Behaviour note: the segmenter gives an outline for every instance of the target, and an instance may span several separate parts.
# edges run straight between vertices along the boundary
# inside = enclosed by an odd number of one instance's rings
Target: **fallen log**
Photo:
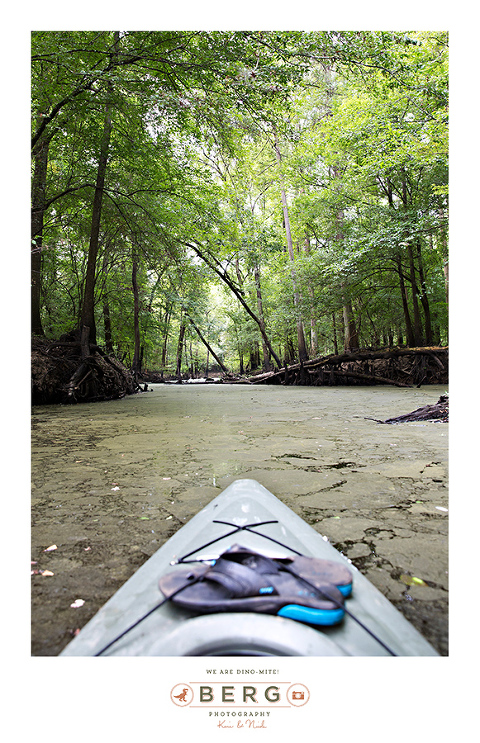
[[[240,376],[236,377],[232,375],[225,375],[221,380],[223,384],[253,384],[250,378]]]
[[[308,384],[323,385],[323,375],[328,375],[331,382],[336,376],[370,384],[389,384],[401,387],[421,386],[421,384],[448,382],[448,347],[416,347],[414,348],[397,348],[378,350],[364,350],[320,357],[254,376],[249,378],[252,384],[272,383],[291,384]],[[309,376],[309,381],[306,381],[306,372]],[[407,367],[402,369],[400,362]],[[386,368],[383,362],[388,362]]]
[[[249,377],[248,376],[248,380],[251,384],[255,384],[266,380],[275,376],[282,375],[285,373],[284,369],[277,372],[271,371],[256,375]]]
[[[355,372],[340,370],[333,370],[330,372],[340,376],[355,378],[373,383],[388,384],[400,387],[408,388],[412,388],[412,385],[377,375],[366,374]],[[329,373],[327,369],[326,373]]]
[[[410,413],[391,418],[384,420],[380,420],[373,418],[364,418],[367,420],[372,420],[381,424],[393,424],[407,422],[424,421],[433,420],[437,421],[448,422],[449,416],[449,399],[447,395],[441,396],[436,404],[423,406]]]
[[[427,354],[435,358],[435,352],[448,352],[448,347],[420,347],[416,348],[397,348],[379,351],[371,351],[347,352],[337,355],[331,355],[321,358],[310,360],[303,363],[305,367],[312,368],[329,364],[338,364],[346,362],[385,359],[405,356]],[[440,363],[437,357],[436,362]],[[293,365],[290,369],[294,368]]]

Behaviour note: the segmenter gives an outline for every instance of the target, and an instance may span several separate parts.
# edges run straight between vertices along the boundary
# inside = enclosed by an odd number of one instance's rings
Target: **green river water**
[[[405,615],[443,656],[448,653],[448,492],[447,488],[448,424],[431,422],[381,425],[365,418],[387,419],[437,401],[446,387],[432,386],[416,389],[388,387],[294,387],[186,384],[182,385],[150,385],[150,391],[120,400],[71,406],[36,406],[32,413],[32,655],[57,655],[77,631],[163,542],[236,478],[248,477],[259,481],[341,550]]]

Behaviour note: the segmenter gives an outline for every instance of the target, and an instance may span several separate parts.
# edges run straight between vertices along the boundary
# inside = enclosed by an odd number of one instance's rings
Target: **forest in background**
[[[250,31],[44,32],[32,33],[32,333],[36,344],[77,344],[83,362],[97,349],[107,372],[119,361],[135,376],[152,369],[167,377],[206,375],[211,368],[241,374],[272,370],[328,354],[397,347],[435,347],[448,345],[448,36],[441,32],[261,32]]]

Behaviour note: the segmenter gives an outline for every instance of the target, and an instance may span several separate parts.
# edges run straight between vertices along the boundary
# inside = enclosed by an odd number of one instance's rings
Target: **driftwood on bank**
[[[384,420],[380,420],[373,418],[364,418],[367,420],[372,420],[381,424],[393,424],[406,422],[425,421],[435,421],[448,422],[449,418],[449,400],[448,395],[444,395],[439,398],[438,402],[432,405],[427,405],[417,409],[413,412]]]
[[[375,351],[365,350],[322,357],[291,365],[275,371],[271,371],[249,377],[248,383],[255,384],[312,385],[312,386],[353,384],[364,385],[389,384],[401,387],[418,387],[423,384],[448,384],[448,347],[422,347],[420,348],[394,348]],[[240,379],[235,383],[241,383]]]

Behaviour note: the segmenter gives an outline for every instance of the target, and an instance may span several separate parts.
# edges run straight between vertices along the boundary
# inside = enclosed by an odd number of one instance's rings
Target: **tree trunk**
[[[449,302],[449,263],[448,259],[445,259],[443,265],[443,270],[445,282],[445,290],[446,302],[448,308]]]
[[[193,355],[193,351],[192,342],[190,338],[189,347],[189,374],[190,378],[194,378],[195,367],[194,362]]]
[[[417,239],[416,245],[417,249],[417,258],[421,292],[420,297],[425,319],[425,342],[427,346],[433,344],[433,333],[432,329],[430,307],[428,299],[425,277],[424,273],[420,239]]]
[[[343,313],[344,325],[344,347],[346,351],[350,351],[357,350],[359,347],[358,333],[352,306],[350,299],[344,297]]]
[[[109,148],[112,130],[111,105],[108,101],[105,107],[104,126],[101,142],[92,212],[91,228],[83,299],[80,322],[80,327],[89,327],[89,341],[96,344],[96,334],[94,310],[94,296],[96,273],[96,264],[98,252],[100,227],[105,178],[107,168]],[[115,32],[115,55],[118,51],[119,32]]]
[[[187,315],[188,319],[195,330],[201,341],[207,349],[207,375],[208,373],[208,353],[210,353],[217,362],[222,370],[227,374],[228,370],[220,359],[215,353],[212,348],[204,337],[199,329],[191,318]]]
[[[104,333],[105,347],[107,354],[111,355],[114,351],[113,345],[112,332],[110,312],[108,297],[104,296],[102,309],[103,313]]]
[[[244,369],[243,350],[239,343],[238,345],[239,363],[239,371],[240,375],[244,375]]]
[[[423,346],[423,332],[418,301],[419,292],[416,277],[413,249],[410,240],[407,247],[410,279],[412,290],[413,322],[413,330],[415,346]]]
[[[407,345],[411,347],[415,345],[414,334],[408,304],[408,297],[405,284],[403,268],[401,255],[399,251],[394,260],[399,279],[399,285],[405,322],[407,339]],[[387,179],[385,189],[387,195],[390,208],[395,210],[393,195],[393,187],[390,179]],[[406,209],[408,198],[407,188],[405,180],[404,179],[402,192],[404,206]],[[398,343],[400,344],[402,340],[400,333]]]
[[[239,338],[238,333],[236,326],[234,328],[235,332],[237,349],[239,357],[239,371],[240,375],[244,375],[244,365],[243,354],[244,350],[241,343]],[[207,368],[207,373],[208,371],[208,366]]]
[[[256,260],[254,270],[254,275],[256,290],[258,315],[260,323],[260,328],[262,336],[263,365],[263,369],[267,371],[271,370],[272,366],[267,345],[265,342],[266,331],[264,317],[262,296],[260,278],[260,269],[257,261]]]
[[[112,122],[109,103],[105,109],[104,127],[97,173],[96,184],[93,205],[90,237],[82,307],[80,325],[89,327],[89,339],[91,343],[96,343],[96,334],[94,310],[94,296],[96,273],[96,264],[99,246],[99,237],[103,194],[108,158],[108,152],[112,128]]]
[[[408,347],[413,347],[416,345],[408,304],[408,299],[404,279],[403,269],[402,265],[401,258],[397,257],[396,261],[397,271],[399,278],[399,283],[406,329],[407,343]]]
[[[280,172],[280,184],[282,207],[286,234],[288,250],[290,261],[293,290],[294,304],[296,312],[297,337],[299,358],[300,362],[305,362],[308,358],[304,333],[304,328],[300,308],[300,298],[297,286],[297,282],[293,244],[290,225],[287,199],[282,177]],[[280,170],[281,162],[281,155],[276,137],[274,144],[278,164]]]
[[[139,297],[137,276],[138,266],[137,258],[133,250],[132,259],[132,284],[134,303],[134,353],[132,365],[132,371],[134,375],[135,382],[137,382],[137,377],[141,370],[140,339],[139,310]]]
[[[31,242],[31,332],[36,335],[44,336],[44,331],[41,320],[41,280],[42,250],[45,204],[46,199],[45,195],[49,146],[53,133],[39,140],[33,151],[34,165],[34,171],[32,183]]]
[[[221,264],[214,256],[208,255],[208,258],[194,243],[184,243],[189,247],[191,247],[194,251],[219,278],[226,284],[237,298],[241,305],[258,326],[269,351],[279,368],[283,365],[275,352],[257,315],[251,309],[243,297],[241,292],[235,285]]]
[[[314,291],[310,281],[308,281],[308,291],[311,302],[310,321],[310,353],[311,357],[316,357],[318,352],[318,338],[316,317],[314,307]],[[310,239],[308,234],[306,231],[305,238],[305,253],[308,257],[310,254]]]
[[[186,329],[186,321],[182,318],[177,348],[176,363],[176,374],[178,382],[182,381],[181,371],[182,359],[183,346],[185,333]]]
[[[253,348],[250,347],[249,352],[249,361],[250,369],[254,369],[259,368],[260,364],[260,359],[259,346],[258,341],[253,341]]]
[[[104,328],[104,335],[105,347],[107,354],[113,354],[114,350],[113,348],[112,329],[108,294],[104,283],[102,302],[102,309]],[[105,278],[107,274],[108,252],[106,248],[103,257],[102,273]]]
[[[449,270],[448,247],[447,243],[448,235],[448,231],[441,227],[438,236],[438,243],[440,248],[445,284],[445,293],[447,308],[449,303]],[[439,215],[441,220],[444,220],[444,214],[443,209],[439,209]]]
[[[407,235],[406,240],[407,254],[409,270],[409,280],[411,285],[412,291],[413,323],[412,334],[413,332],[413,344],[416,346],[421,346],[423,342],[423,333],[418,302],[419,293],[416,278],[414,257],[412,245],[410,238]],[[405,212],[409,205],[409,196],[406,172],[404,170],[402,181],[402,201]]]
[[[310,322],[310,353],[312,357],[316,357],[318,353],[318,335],[317,331],[316,322],[313,312],[312,311]]]
[[[343,304],[344,334],[344,346],[345,350],[353,350],[359,348],[358,334],[353,309],[346,284],[342,283],[341,287]],[[343,244],[344,238],[343,226],[344,218],[344,213],[342,208],[337,213],[336,219],[337,223],[337,228],[336,241]],[[334,172],[336,175],[336,168]]]
[[[161,373],[163,376],[164,369],[166,368],[167,362],[168,342],[170,321],[172,306],[172,304],[168,304],[166,308],[163,322],[164,328],[164,336],[161,357]]]
[[[338,349],[337,331],[336,322],[336,315],[334,311],[332,314],[333,342],[334,340],[334,351],[337,356],[339,352]]]

